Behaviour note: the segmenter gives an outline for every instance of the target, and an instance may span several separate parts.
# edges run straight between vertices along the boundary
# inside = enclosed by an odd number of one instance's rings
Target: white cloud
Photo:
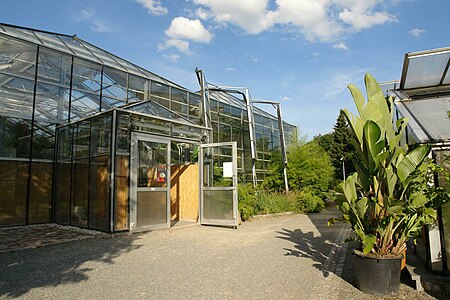
[[[196,42],[209,43],[213,37],[211,33],[207,30],[199,20],[193,20],[182,17],[177,17],[172,20],[170,27],[165,31],[167,36],[171,39],[182,39],[191,40]]]
[[[92,31],[102,33],[107,32],[111,32],[113,31],[111,27],[104,22],[96,15],[95,10],[89,8],[85,8],[81,10],[81,11],[78,15],[74,15],[73,18],[74,19],[76,23],[85,23],[89,24],[89,27]]]
[[[233,72],[237,70],[233,67],[228,67],[227,66],[226,71]]]
[[[335,45],[334,43],[333,48],[338,49],[348,50],[349,49],[348,47],[345,43],[341,42],[336,44]]]
[[[203,20],[207,20],[209,18],[209,14],[208,11],[202,8],[198,8],[195,12],[195,13],[199,18]]]
[[[287,101],[292,99],[286,96],[282,97],[281,100],[282,102]]]
[[[162,51],[168,48],[173,47],[177,48],[180,52],[187,53],[188,55],[189,51],[189,42],[184,40],[174,39],[168,39],[170,40],[166,40],[163,44],[159,44],[158,47],[158,51]]]
[[[275,0],[275,7],[270,9],[268,0],[193,0],[199,7],[201,14],[196,15],[211,18],[217,24],[223,27],[232,24],[244,30],[248,34],[257,34],[277,26],[293,28],[300,33],[309,41],[320,41],[327,42],[334,41],[343,34],[356,32],[384,23],[397,21],[395,17],[387,12],[378,9],[385,0]]]
[[[258,59],[254,57],[253,58],[252,56],[251,61],[256,64],[257,62],[258,64]]]
[[[426,32],[424,29],[415,28],[411,30],[410,29],[409,33],[411,36],[416,37],[421,37],[422,34]]]
[[[178,54],[165,54],[163,55],[162,56],[162,57],[173,62],[177,62],[180,57]]]
[[[147,9],[149,14],[156,15],[165,15],[168,13],[168,9],[167,8],[162,6],[160,1],[158,0],[136,0],[137,2]]]

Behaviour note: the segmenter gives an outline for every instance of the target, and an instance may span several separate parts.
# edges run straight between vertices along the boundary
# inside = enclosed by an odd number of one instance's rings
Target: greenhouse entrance
[[[54,219],[56,223],[109,232],[150,230],[169,227],[182,221],[196,224],[199,220],[199,168],[198,149],[211,129],[192,122],[155,102],[148,100],[113,109],[61,126],[57,127],[57,150],[55,172],[55,182]]]
[[[142,231],[170,227],[170,170],[169,166],[170,158],[170,145],[169,141],[155,138],[140,134],[133,134],[131,145],[131,204],[130,208],[131,214],[131,226],[134,231]]]

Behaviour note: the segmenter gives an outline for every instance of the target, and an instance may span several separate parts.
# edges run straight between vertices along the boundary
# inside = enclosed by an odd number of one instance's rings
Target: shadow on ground
[[[54,245],[33,249],[24,250],[6,253],[0,253],[0,298],[7,297],[18,297],[23,295],[35,288],[73,284],[88,280],[89,274],[93,269],[83,266],[86,262],[93,261],[101,262],[107,264],[114,264],[114,260],[122,254],[135,250],[142,246],[136,245],[136,241],[140,236],[135,234],[128,236],[120,236],[112,238],[92,239]],[[72,251],[66,251],[69,247]]]

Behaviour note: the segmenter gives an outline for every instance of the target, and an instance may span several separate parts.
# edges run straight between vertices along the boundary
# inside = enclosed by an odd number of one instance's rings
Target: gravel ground
[[[263,218],[244,223],[236,230],[216,227],[198,226],[108,238],[92,239],[8,253],[0,253],[0,297],[6,298],[43,299],[147,299],[243,299],[380,299],[362,293],[354,287],[351,247],[340,243],[347,229],[340,224],[328,228],[325,221],[337,212],[331,209],[319,214],[305,215],[290,215]],[[429,294],[414,291],[405,280],[398,296],[384,299],[434,299]]]

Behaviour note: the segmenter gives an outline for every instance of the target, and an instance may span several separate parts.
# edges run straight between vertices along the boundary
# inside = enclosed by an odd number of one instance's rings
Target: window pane
[[[30,121],[0,116],[0,157],[19,158],[29,158],[30,145],[31,129]]]
[[[85,157],[89,156],[90,134],[90,121],[88,120],[89,121],[85,121],[77,123],[75,128],[74,131],[74,138],[73,142],[74,144],[73,149],[74,153],[74,157]]]
[[[71,65],[71,57],[63,53],[55,51],[42,47],[39,52],[38,71],[38,81],[46,81],[55,84],[64,85],[62,86],[70,87]]]
[[[115,230],[122,230],[128,228],[128,214],[129,192],[129,157],[124,155],[116,155],[116,171],[115,175],[116,179],[115,200]]]
[[[180,89],[174,88],[172,86],[171,93],[172,98],[171,99],[182,103],[187,104],[187,92]]]
[[[62,123],[68,120],[69,98],[69,88],[64,88],[53,85],[46,84],[42,83],[38,83],[36,94],[35,119],[38,120],[56,123]]]
[[[104,96],[121,100],[126,100],[127,74],[124,72],[119,71],[108,67],[104,67],[103,72],[103,87],[102,96]]]
[[[6,75],[0,74],[0,82],[3,83],[0,87],[0,115],[4,115],[21,118],[28,119],[32,118],[33,101],[34,87],[34,81],[15,77]]]
[[[70,201],[70,197],[71,169],[71,165],[70,161],[65,161],[63,162],[58,162],[56,168],[56,172],[55,176],[56,180],[55,199],[55,222],[61,224],[69,225]]]
[[[111,133],[112,118],[111,113],[106,114],[108,115],[103,115],[96,117],[92,120],[92,127],[91,131],[92,137],[91,152],[91,156],[106,153],[110,153]]]
[[[32,157],[35,158],[49,159],[53,159],[54,155],[55,133],[55,125],[50,123],[36,122],[34,124],[33,146],[32,149],[33,153]]]
[[[73,90],[72,93],[71,109],[70,117],[70,121],[81,119],[93,114],[99,112],[100,95],[83,92]]]
[[[152,80],[151,88],[151,92],[153,96],[163,97],[164,98],[169,99],[169,86],[168,86],[164,84],[153,81]]]
[[[99,94],[100,90],[101,76],[101,66],[81,59],[75,58],[74,61],[73,76],[73,80],[72,84],[74,89],[85,91],[92,93]]]
[[[35,45],[20,41],[2,35],[0,38],[0,60],[1,72],[6,74],[17,75],[23,77],[27,77],[34,80],[35,74],[35,66],[36,58],[37,46]]]

